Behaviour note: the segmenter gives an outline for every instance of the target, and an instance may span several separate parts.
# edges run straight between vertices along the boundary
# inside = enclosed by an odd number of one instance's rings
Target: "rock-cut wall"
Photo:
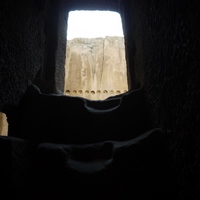
[[[127,78],[127,73],[125,55],[124,37],[108,37],[108,36],[104,38],[76,38],[67,42],[67,46],[65,68],[65,94],[73,96],[80,96],[88,99],[97,100],[102,100],[108,98],[106,97],[117,95],[128,91]]]
[[[0,112],[0,136],[4,136],[7,135],[8,131],[8,124],[6,116],[4,113]]]

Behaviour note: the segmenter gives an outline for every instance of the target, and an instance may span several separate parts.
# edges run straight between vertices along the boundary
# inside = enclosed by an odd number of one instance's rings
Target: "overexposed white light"
[[[124,36],[122,26],[120,14],[116,12],[106,11],[71,11],[69,12],[68,21],[67,40],[70,40],[74,38],[92,38],[110,36]]]

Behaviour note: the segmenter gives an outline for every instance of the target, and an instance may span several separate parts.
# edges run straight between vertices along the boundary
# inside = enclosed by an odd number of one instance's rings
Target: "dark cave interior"
[[[5,0],[1,2],[0,15],[1,26],[0,31],[0,111],[7,115],[9,127],[8,136],[0,136],[0,194],[7,199],[17,198],[22,199],[61,199],[65,198],[118,199],[165,199],[196,200],[200,198],[200,102],[200,74],[199,59],[200,51],[199,14],[199,4],[197,0],[192,1],[182,0],[173,1],[165,0],[161,1],[155,0],[75,0],[71,1],[63,0],[23,0],[17,1]],[[123,24],[130,93],[109,98],[104,101],[92,101],[80,98],[63,96],[65,69],[67,13],[72,10],[107,10],[116,11],[121,14]]]

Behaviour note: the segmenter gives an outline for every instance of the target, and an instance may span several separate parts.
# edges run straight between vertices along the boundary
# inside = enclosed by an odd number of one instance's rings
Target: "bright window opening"
[[[67,43],[65,70],[65,95],[78,96],[88,99],[95,100],[103,100],[109,97],[124,93],[128,91],[127,72],[125,53],[124,38],[120,14],[116,12],[104,11],[70,11],[68,18]]]

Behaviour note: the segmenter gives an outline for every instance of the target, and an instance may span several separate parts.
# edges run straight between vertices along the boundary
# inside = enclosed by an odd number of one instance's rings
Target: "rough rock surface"
[[[7,135],[8,129],[8,125],[6,115],[4,113],[0,112],[0,136],[5,135]]]
[[[128,90],[127,79],[127,73],[125,55],[124,37],[108,37],[103,38],[76,38],[67,42],[66,62],[65,67],[66,71],[65,82],[65,95],[80,96],[88,99],[97,100],[101,100],[105,99],[110,96],[118,95],[118,94],[126,92]]]

